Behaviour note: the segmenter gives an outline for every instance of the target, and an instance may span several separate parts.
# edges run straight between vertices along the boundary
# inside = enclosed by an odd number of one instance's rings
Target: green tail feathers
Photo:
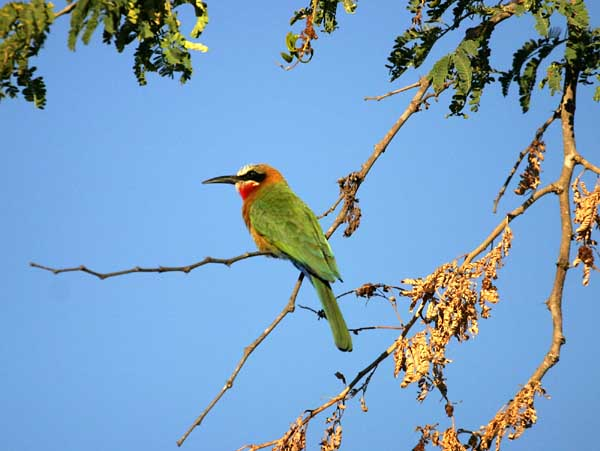
[[[317,292],[320,299],[328,321],[331,328],[336,346],[342,351],[352,351],[352,341],[347,326],[329,283],[311,275],[310,279]]]

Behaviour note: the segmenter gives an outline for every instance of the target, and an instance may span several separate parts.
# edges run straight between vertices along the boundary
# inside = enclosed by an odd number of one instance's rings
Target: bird
[[[204,180],[202,184],[234,184],[243,201],[242,210],[243,219],[259,250],[275,257],[289,260],[308,278],[316,290],[332,332],[335,345],[342,351],[352,351],[352,341],[349,331],[330,284],[341,278],[333,252],[313,211],[294,193],[281,173],[265,163],[244,165],[235,175],[220,176]]]

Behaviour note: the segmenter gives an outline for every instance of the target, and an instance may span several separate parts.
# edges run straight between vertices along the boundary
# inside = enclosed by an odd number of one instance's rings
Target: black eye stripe
[[[260,173],[254,170],[250,170],[241,176],[243,180],[260,182],[265,179],[266,175],[267,174],[261,173]]]

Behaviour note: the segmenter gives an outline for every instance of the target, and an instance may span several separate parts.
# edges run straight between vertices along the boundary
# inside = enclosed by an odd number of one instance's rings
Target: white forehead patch
[[[237,176],[240,176],[248,172],[252,169],[256,167],[256,165],[254,164],[248,164],[244,166],[237,172]]]

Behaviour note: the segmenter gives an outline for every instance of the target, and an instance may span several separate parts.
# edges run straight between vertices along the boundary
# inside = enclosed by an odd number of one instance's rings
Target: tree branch
[[[272,255],[268,253],[255,251],[256,252],[249,252],[227,259],[208,257],[198,262],[189,265],[173,267],[167,266],[162,266],[150,268],[137,266],[132,268],[113,272],[103,273],[90,269],[84,265],[66,268],[54,268],[42,265],[31,261],[29,266],[51,272],[56,275],[68,272],[84,272],[97,277],[102,280],[112,277],[135,273],[153,273],[176,272],[181,272],[188,273],[197,268],[209,264],[221,264],[229,266],[239,261],[257,256]]]
[[[578,153],[573,157],[573,158],[576,163],[581,165],[586,169],[591,171],[597,174],[598,175],[600,175],[600,167],[596,166],[587,160],[582,156]]]
[[[382,95],[376,96],[370,96],[364,97],[364,101],[373,100],[380,101],[386,98],[394,95],[400,93],[413,89],[420,86],[421,82],[420,81],[412,84],[392,91]]]
[[[242,356],[234,370],[222,388],[209,404],[177,442],[180,447],[192,431],[199,426],[207,415],[227,391],[232,388],[235,380],[250,355],[274,329],[283,319],[289,313],[293,312],[295,307],[295,301],[304,277],[301,272],[295,285],[288,302],[284,308],[272,322],[253,342],[244,349]]]
[[[501,439],[509,426],[517,429],[512,438],[520,435],[519,426],[514,424],[502,425],[503,417],[511,409],[515,410],[515,405],[511,406],[516,400],[516,409],[520,408],[519,403],[528,396],[533,410],[533,396],[537,393],[545,393],[541,387],[541,382],[545,375],[559,360],[562,346],[565,342],[563,331],[562,301],[564,285],[569,267],[570,250],[573,231],[569,193],[574,170],[578,155],[575,144],[574,125],[574,119],[578,73],[568,65],[565,70],[565,80],[560,109],[564,157],[562,170],[558,180],[549,186],[553,186],[558,197],[559,214],[561,226],[561,233],[558,254],[554,279],[551,291],[546,303],[551,315],[552,327],[552,333],[551,342],[548,350],[544,355],[540,363],[525,385],[509,403],[505,409],[498,412],[493,420],[488,423],[483,435],[479,432],[462,431],[470,433],[478,442],[474,450],[487,450],[492,440],[496,439],[496,448],[499,449]],[[501,425],[498,430],[498,421]]]
[[[532,205],[543,196],[552,192],[556,193],[560,190],[559,186],[554,183],[547,185],[533,193],[527,200],[507,214],[504,218],[482,242],[479,246],[469,253],[465,258],[463,265],[465,265],[469,263],[489,246],[502,232],[506,226],[508,224],[516,217],[522,214]]]
[[[517,159],[507,178],[494,201],[493,208],[493,213],[496,213],[499,202],[504,194],[509,184],[517,170],[523,159],[529,152],[532,146],[531,143],[528,147],[521,151]],[[556,119],[560,117],[560,106],[553,113],[536,132],[534,139],[533,138],[532,143],[538,141],[539,141],[543,135],[550,124]]]
[[[342,194],[340,194],[337,200],[323,213],[317,217],[317,219],[321,219],[327,216],[333,212],[339,205],[343,200],[344,198]]]
[[[77,5],[77,3],[79,2],[75,1],[69,4],[64,8],[62,10],[55,14],[55,18],[57,18],[63,15],[69,14]]]
[[[556,184],[560,190],[558,194],[559,202],[559,211],[561,226],[561,236],[553,286],[549,297],[546,302],[551,315],[553,329],[550,348],[528,382],[541,381],[544,376],[559,360],[561,348],[565,341],[562,324],[563,320],[562,313],[562,304],[564,284],[569,267],[570,249],[573,231],[569,194],[577,154],[574,131],[574,118],[576,102],[576,91],[578,76],[578,72],[567,65],[565,72],[565,82],[560,114],[562,130],[563,148],[564,157],[562,171]]]

